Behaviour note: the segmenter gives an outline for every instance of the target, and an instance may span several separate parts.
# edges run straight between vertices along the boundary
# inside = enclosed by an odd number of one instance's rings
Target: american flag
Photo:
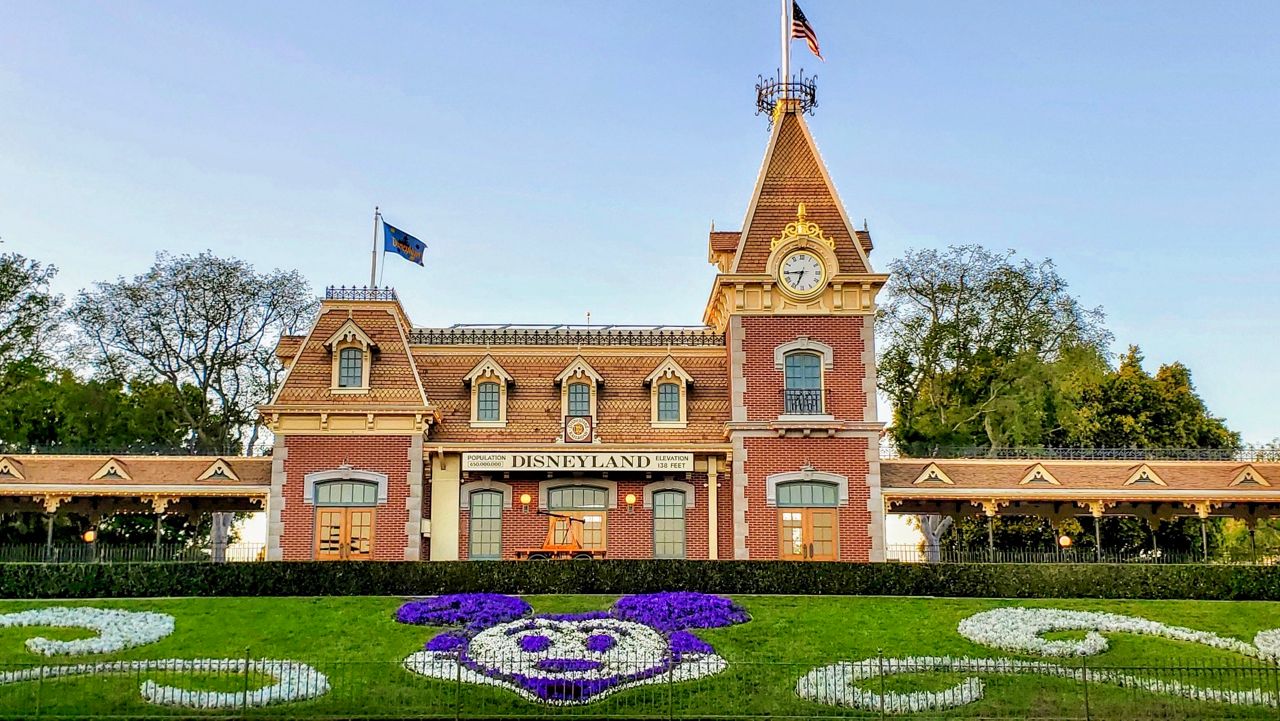
[[[816,34],[797,2],[792,2],[792,38],[804,38],[810,51],[821,60],[823,60]]]

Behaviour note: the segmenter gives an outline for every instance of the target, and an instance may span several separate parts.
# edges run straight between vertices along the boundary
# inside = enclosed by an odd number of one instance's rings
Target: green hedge
[[[1022,598],[1112,598],[1239,600],[1280,600],[1280,569],[1254,566],[1176,565],[891,564],[795,563],[771,561],[641,561],[318,563],[198,563],[38,564],[0,564],[0,598],[67,598],[235,596],[423,595],[445,592],[498,592],[520,594],[622,594],[675,589],[735,594],[879,595]]]

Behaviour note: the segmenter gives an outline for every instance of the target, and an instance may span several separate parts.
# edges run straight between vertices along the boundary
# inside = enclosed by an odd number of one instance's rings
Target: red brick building
[[[872,324],[876,294],[887,278],[872,271],[870,235],[852,226],[796,103],[783,99],[776,109],[762,167],[741,230],[710,233],[708,259],[718,270],[700,327],[461,326],[416,328],[391,291],[364,289],[330,291],[309,334],[282,339],[276,352],[289,371],[277,397],[260,409],[276,437],[268,502],[270,559],[440,559],[553,557],[878,560],[884,558]]]

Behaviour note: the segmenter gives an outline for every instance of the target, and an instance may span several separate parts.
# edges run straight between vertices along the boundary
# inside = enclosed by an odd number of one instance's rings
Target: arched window
[[[501,419],[500,399],[501,389],[497,382],[487,381],[479,384],[477,391],[477,421],[497,422]]]
[[[567,414],[571,416],[587,416],[591,415],[591,406],[590,402],[591,394],[591,386],[587,383],[578,382],[569,384],[568,391],[568,401]]]
[[[363,359],[364,353],[361,348],[349,347],[340,350],[338,387],[343,388],[358,388],[363,386]]]
[[[553,546],[587,550],[604,550],[606,545],[606,526],[609,491],[603,488],[588,486],[562,486],[548,489],[548,508],[551,512],[548,543]]]
[[[661,383],[658,388],[658,404],[657,421],[662,422],[677,422],[681,420],[680,395],[680,385],[676,383]]]
[[[785,356],[784,412],[788,414],[823,414],[822,361],[822,357],[817,354],[809,352],[792,352]]]
[[[665,490],[653,493],[654,535],[654,554],[656,558],[685,558],[685,495],[682,491]]]
[[[838,503],[838,485],[831,483],[808,481],[796,481],[792,482],[778,483],[776,491],[776,502],[778,507],[836,507]]]
[[[478,560],[491,560],[501,558],[501,517],[504,503],[503,492],[494,490],[481,490],[470,493],[469,540],[468,558]]]
[[[371,482],[344,480],[317,482],[314,488],[314,503],[318,506],[373,506],[377,505],[378,484]]]

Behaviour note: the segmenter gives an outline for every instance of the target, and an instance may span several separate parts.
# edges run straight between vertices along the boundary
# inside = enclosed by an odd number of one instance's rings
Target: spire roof
[[[799,203],[804,203],[808,219],[819,224],[825,235],[836,242],[835,250],[841,273],[866,273],[872,270],[866,254],[870,246],[870,234],[857,233],[850,222],[802,115],[794,109],[779,111],[773,127],[751,203],[747,213],[731,270],[737,273],[763,273],[770,253],[770,242],[788,223],[795,220]]]

